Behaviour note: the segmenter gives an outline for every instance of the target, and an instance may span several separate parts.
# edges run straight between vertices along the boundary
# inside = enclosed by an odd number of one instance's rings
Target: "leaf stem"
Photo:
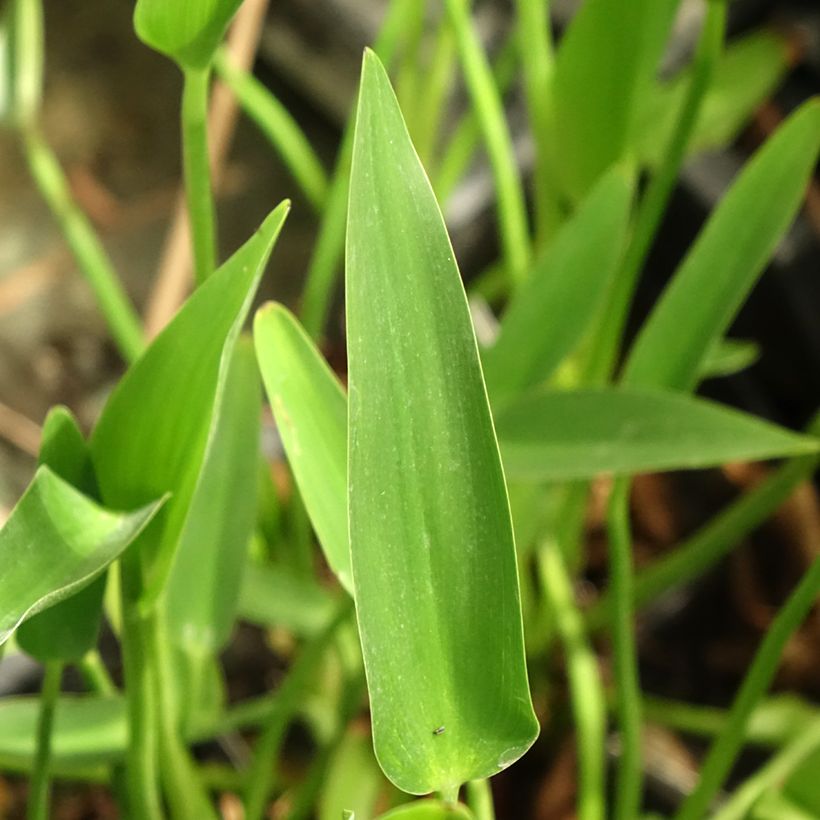
[[[77,667],[86,684],[91,691],[110,698],[117,693],[117,688],[110,676],[97,649],[92,649],[81,659],[77,663]]]
[[[820,556],[814,561],[777,615],[766,633],[730,710],[726,727],[713,744],[703,765],[697,786],[688,797],[676,815],[676,820],[694,820],[705,816],[712,800],[728,775],[744,740],[747,724],[753,711],[765,694],[777,669],[780,658],[788,640],[808,615],[820,591]]]
[[[501,99],[485,54],[472,23],[466,0],[446,0],[446,9],[455,33],[457,46],[466,84],[480,124],[494,177],[498,202],[497,211],[503,254],[507,268],[513,282],[521,281],[527,275],[530,256],[530,247],[524,191]]]
[[[727,0],[710,0],[695,59],[691,80],[668,145],[657,172],[651,180],[638,210],[634,232],[609,297],[608,305],[590,352],[589,369],[595,379],[607,379],[613,367],[636,284],[677,180],[701,110],[704,97],[710,85],[722,48],[726,26]]]
[[[466,784],[467,798],[467,803],[473,814],[475,820],[495,820],[495,813],[491,785],[489,779],[471,780]]]
[[[543,544],[538,553],[538,570],[563,645],[572,700],[572,707],[578,740],[578,799],[577,812],[579,820],[603,820],[605,813],[605,757],[606,705],[605,696],[595,655],[589,643],[582,617],[575,603],[570,577],[557,542]]]
[[[102,315],[123,358],[130,363],[141,353],[144,343],[139,317],[124,290],[109,258],[88,218],[80,209],[72,197],[66,177],[55,156],[35,125],[24,128],[21,134],[26,158],[34,181],[57,221],[79,268],[92,290]]]
[[[610,583],[613,603],[612,633],[617,704],[616,709],[620,729],[621,753],[615,789],[616,801],[614,815],[615,820],[634,820],[639,814],[642,786],[641,707],[637,652],[634,637],[633,601],[634,597],[631,540],[629,521],[629,479],[623,478],[615,480],[609,503],[607,526],[609,539]]]
[[[49,817],[50,785],[51,741],[54,717],[59,696],[64,664],[59,661],[52,661],[45,664],[45,673],[40,698],[40,709],[37,732],[37,748],[30,783],[30,795],[27,812],[27,820],[45,820]]]
[[[202,284],[216,268],[216,221],[212,187],[207,128],[208,98],[210,68],[204,69],[187,69],[184,73],[184,83],[181,114],[184,178],[190,225],[195,276],[197,284]]]

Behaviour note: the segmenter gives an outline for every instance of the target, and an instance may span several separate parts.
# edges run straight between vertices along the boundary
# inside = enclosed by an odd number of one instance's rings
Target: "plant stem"
[[[128,816],[145,820],[163,820],[157,767],[158,747],[156,720],[156,696],[150,661],[150,653],[146,645],[144,624],[139,605],[139,558],[126,553],[120,564],[121,579],[120,586],[122,606],[122,627],[121,638],[128,712],[128,744],[126,752],[126,768],[128,799]]]
[[[49,817],[50,785],[51,738],[56,707],[59,696],[64,664],[59,661],[52,661],[45,664],[45,673],[40,698],[40,709],[37,732],[37,748],[30,783],[30,794],[27,812],[27,820],[45,820]]]
[[[352,155],[354,117],[350,116],[347,123],[328,192],[324,211],[307,273],[299,319],[312,338],[317,339],[324,330],[336,282],[337,273],[344,249],[350,164]],[[400,39],[415,14],[418,0],[393,0],[388,8],[382,29],[373,47],[382,62],[388,67],[391,63],[396,53]]]
[[[524,87],[530,126],[535,144],[534,193],[536,233],[538,243],[542,244],[554,229],[559,211],[554,195],[556,185],[551,166],[551,153],[554,134],[551,121],[551,91],[554,55],[550,24],[549,0],[516,0],[517,34],[523,72]]]
[[[111,678],[105,666],[98,650],[92,649],[81,659],[77,663],[78,669],[89,689],[96,693],[110,698],[117,693],[117,688]]]
[[[56,158],[35,125],[22,130],[23,144],[27,161],[33,178],[58,223],[79,268],[92,290],[103,317],[123,358],[130,363],[141,353],[144,344],[140,321],[120,282],[108,256],[90,222],[74,201],[66,178]]]
[[[638,211],[633,236],[609,296],[607,310],[602,313],[602,321],[589,354],[588,367],[595,380],[606,379],[612,370],[637,281],[679,175],[707,91],[722,49],[726,24],[727,0],[710,0],[695,59],[691,80],[668,145],[657,172],[651,180]]]
[[[542,584],[547,595],[559,635],[563,644],[571,693],[574,722],[578,738],[578,799],[577,812],[579,820],[602,820],[605,815],[605,755],[606,709],[605,696],[595,655],[589,643],[581,614],[575,604],[570,576],[557,544],[553,542],[542,545],[538,554],[538,569]]]
[[[740,786],[723,806],[713,815],[712,820],[742,820],[761,796],[770,788],[776,787],[785,782],[790,774],[796,770],[807,758],[820,749],[820,719],[816,719],[810,726],[784,747],[753,775]]]
[[[202,284],[216,268],[216,222],[211,177],[207,127],[208,99],[210,68],[204,69],[189,69],[185,71],[181,114],[184,178],[190,225],[196,284]]]
[[[641,710],[638,664],[634,633],[633,603],[634,597],[631,540],[629,521],[629,479],[622,478],[615,481],[609,502],[608,519],[610,583],[613,602],[612,634],[614,657],[614,672],[617,690],[617,713],[620,730],[621,752],[615,790],[616,800],[614,820],[634,820],[639,814],[642,789]]]
[[[473,814],[475,820],[495,820],[495,815],[492,791],[490,781],[487,779],[469,781],[466,785],[467,797],[467,803]]]
[[[530,253],[525,197],[513,146],[502,103],[483,49],[471,21],[469,9],[465,0],[446,0],[446,9],[455,33],[457,46],[467,88],[476,111],[495,180],[499,229],[506,267],[513,282],[519,282],[527,276]]]
[[[713,798],[727,777],[744,740],[747,725],[751,714],[766,692],[777,669],[780,657],[788,640],[807,616],[820,592],[820,556],[814,561],[777,615],[766,633],[730,710],[726,727],[712,746],[703,765],[698,783],[677,814],[675,820],[697,820],[704,817]]]
[[[740,540],[769,518],[791,495],[798,485],[809,478],[818,465],[817,456],[802,456],[789,461],[754,489],[740,497],[677,548],[638,574],[634,588],[634,606],[641,609],[669,589],[691,581],[703,573],[729,552]],[[606,592],[588,612],[587,623],[590,630],[597,631],[605,627],[611,617],[613,602],[611,592]],[[818,425],[816,421],[809,431],[816,431]]]
[[[337,631],[350,615],[353,604],[347,597],[340,605],[327,627],[304,647],[276,694],[261,735],[257,742],[253,760],[248,774],[247,787],[244,800],[246,820],[261,820],[274,787],[274,761],[278,753],[286,728],[298,706],[308,680],[316,671]]]

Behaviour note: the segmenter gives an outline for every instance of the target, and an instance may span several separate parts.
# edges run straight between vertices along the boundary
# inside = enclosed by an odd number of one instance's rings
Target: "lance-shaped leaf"
[[[358,620],[370,696],[375,752],[384,772],[400,788],[413,794],[455,788],[466,780],[490,776],[522,756],[537,735],[525,668],[516,561],[507,495],[467,303],[441,214],[409,137],[387,75],[374,53],[365,53],[355,133],[347,232],[346,283],[349,372],[349,469],[348,502],[351,555]]]
[[[102,601],[106,578],[105,573],[76,594],[32,617],[19,627],[16,636],[19,647],[42,662],[53,661],[67,662],[78,659],[96,645],[102,612]],[[61,478],[88,496],[95,498],[97,491],[88,447],[72,414],[65,407],[55,407],[49,414],[43,426],[39,463],[47,466]]]
[[[594,314],[604,302],[608,287],[620,258],[629,217],[633,184],[632,175],[616,167],[602,178],[535,265],[530,276],[514,294],[501,322],[498,337],[493,347],[485,352],[483,360],[487,385],[494,404],[545,381],[561,361],[578,344]]]
[[[201,69],[209,65],[231,19],[241,5],[242,0],[138,0],[134,15],[134,23],[137,34],[147,45],[173,59],[184,68]]]
[[[643,327],[630,353],[624,373],[625,382],[634,385],[673,388],[689,392],[697,384],[704,359],[726,330],[795,216],[816,163],[820,146],[820,99],[804,103],[754,155],[718,205]]]
[[[113,512],[96,504],[53,473],[47,466],[38,469],[33,481],[12,512],[0,535],[0,644],[4,643],[15,628],[27,618],[67,598],[92,582],[139,534],[159,509],[161,502],[154,502],[132,513]]]
[[[158,523],[147,530],[138,545],[153,595],[161,589],[198,480],[208,442],[214,434],[217,400],[226,378],[234,344],[290,205],[286,201],[271,213],[254,236],[193,294],[180,312],[121,381],[109,399],[91,438],[92,457],[103,502],[115,507],[132,507],[170,491],[173,495]]]
[[[261,391],[253,348],[250,340],[240,339],[235,348],[225,383],[219,392],[214,431],[205,454],[202,468],[168,582],[166,594],[169,628],[175,642],[187,651],[202,656],[217,652],[229,639],[235,618],[247,549],[255,524],[260,446],[259,435]]]
[[[732,461],[755,460],[812,453],[820,449],[820,442],[810,437],[796,434],[752,416],[712,402],[673,392],[631,389],[592,389],[580,391],[535,393],[522,398],[501,411],[497,423],[505,467],[511,479],[543,482],[592,478],[600,473],[628,474],[664,470],[706,468]]]
[[[271,302],[256,314],[254,333],[258,360],[270,403],[291,468],[328,563],[346,589],[352,593],[346,501],[347,463],[347,400],[340,384],[306,332],[287,309]]]

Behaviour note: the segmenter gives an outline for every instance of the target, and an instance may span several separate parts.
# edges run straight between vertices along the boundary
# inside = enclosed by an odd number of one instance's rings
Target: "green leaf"
[[[706,355],[701,365],[699,377],[704,379],[734,375],[746,369],[755,363],[760,357],[760,347],[756,342],[726,338],[718,341]]]
[[[113,512],[99,506],[44,466],[39,468],[31,484],[15,507],[0,534],[0,565],[4,568],[0,580],[0,645],[5,642],[16,627],[29,617],[67,598],[93,581],[134,540],[162,506],[162,502],[154,502],[130,514]]]
[[[375,815],[374,809],[385,784],[384,779],[373,755],[372,745],[368,733],[354,728],[346,733],[334,753],[326,774],[318,803],[317,820],[339,820],[344,808],[352,811],[354,816],[369,818]]]
[[[166,595],[169,629],[173,640],[186,651],[205,656],[218,651],[229,639],[235,620],[242,574],[246,562],[247,550],[255,525],[260,451],[259,434],[261,402],[261,389],[252,343],[247,339],[240,339],[235,348],[225,382],[216,401],[217,409],[199,478],[168,581]]]
[[[220,43],[229,23],[241,4],[243,0],[138,0],[134,14],[134,23],[137,34],[148,46],[170,57],[186,69],[202,69],[207,67]]]
[[[488,389],[494,404],[545,381],[564,358],[579,342],[594,315],[601,308],[621,255],[629,217],[634,181],[631,175],[616,167],[602,178],[535,265],[529,278],[516,290],[502,319],[498,337],[493,347],[485,352],[483,362]]]
[[[32,617],[20,626],[16,634],[17,643],[23,650],[43,663],[50,661],[70,662],[81,657],[96,645],[102,612],[102,602],[107,576],[103,573],[93,582],[74,595]],[[48,466],[54,473],[87,496],[94,497],[97,492],[90,455],[87,445],[72,414],[65,407],[54,407],[48,415],[43,427],[39,463]]]
[[[567,392],[539,393],[524,397],[502,411],[497,421],[505,467],[511,479],[534,481],[559,481],[591,478],[601,473],[630,474],[663,470],[704,468],[739,460],[745,461],[816,452],[820,447],[817,440],[788,431],[754,417],[715,403],[674,392],[606,388]]]
[[[17,127],[29,126],[34,122],[41,108],[44,58],[43,53],[43,17],[42,0],[7,0],[0,22],[0,119]]]
[[[786,39],[772,31],[763,30],[738,38],[729,44],[717,64],[712,82],[706,94],[689,146],[690,153],[719,149],[731,144],[759,106],[769,97],[787,72],[789,64],[789,45]],[[679,110],[691,81],[691,69],[686,69],[669,82],[660,85],[645,97],[646,102],[637,133],[637,152],[643,163],[655,168],[659,164],[671,137]]]
[[[295,575],[292,571],[273,564],[261,564],[252,561],[247,564],[244,572],[238,608],[240,617],[259,626],[286,628],[299,637],[309,637],[317,634],[326,626],[336,607],[333,597],[315,582]]]
[[[61,695],[56,710],[51,742],[52,760],[55,767],[64,770],[97,764],[114,762],[123,756],[127,742],[127,727],[124,699],[119,696],[109,697]],[[0,767],[6,770],[28,771],[36,754],[37,732],[40,707],[39,697],[13,697],[0,700]]]
[[[633,134],[640,99],[652,80],[679,0],[586,0],[571,23],[559,46],[555,64],[554,87],[555,156],[560,157],[558,165],[566,192],[578,200],[609,166],[624,156]]]
[[[346,500],[347,465],[347,402],[343,389],[304,329],[285,307],[271,302],[258,311],[254,325],[254,334],[258,359],[267,393],[285,451],[303,500],[329,565],[347,591],[352,592]]]
[[[217,414],[218,398],[224,385],[233,345],[243,323],[274,244],[290,207],[286,201],[271,213],[254,236],[192,295],[180,312],[124,377],[112,394],[91,437],[91,451],[103,502],[114,507],[132,507],[170,491],[173,495],[162,517],[142,536],[139,546],[146,580],[155,594],[164,582],[195,490]]]
[[[379,820],[473,820],[473,815],[466,806],[459,804],[451,804],[436,800],[430,799],[428,800],[414,801],[398,807],[380,816]]]
[[[754,284],[797,213],[820,150],[820,100],[814,99],[799,108],[754,155],[715,210],[643,327],[630,353],[623,378],[628,384],[671,388],[688,391],[696,386],[704,359],[716,341],[724,335],[735,314]]]
[[[506,491],[466,299],[439,208],[412,145],[386,73],[374,53],[366,51],[357,114],[347,230],[346,286],[349,371],[349,469],[348,502],[351,552],[357,613],[370,695],[375,752],[384,772],[400,788],[413,794],[453,788],[470,779],[490,776],[518,759],[533,742],[539,729],[531,705],[526,674],[515,553]]]

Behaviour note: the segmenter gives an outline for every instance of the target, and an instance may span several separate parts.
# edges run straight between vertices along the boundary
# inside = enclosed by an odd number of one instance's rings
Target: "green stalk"
[[[274,761],[278,754],[285,731],[304,694],[304,690],[310,679],[316,672],[335,634],[351,613],[352,603],[346,598],[341,603],[336,613],[327,626],[304,647],[275,696],[263,730],[257,742],[249,772],[244,800],[246,820],[260,820],[264,817],[267,805],[274,788]]]
[[[595,380],[606,379],[612,370],[636,285],[678,177],[722,48],[725,32],[728,0],[710,0],[695,59],[691,80],[669,143],[657,172],[650,182],[637,214],[634,233],[619,272],[609,296],[607,309],[601,314],[602,320],[589,354],[587,367]]]
[[[314,340],[323,334],[335,286],[337,275],[344,248],[350,166],[352,154],[354,117],[350,116],[346,126],[331,182],[319,231],[308,268],[300,313],[300,321]],[[393,0],[388,9],[383,27],[374,46],[374,50],[385,65],[389,66],[392,62],[403,34],[415,14],[418,0]]]
[[[538,555],[538,570],[563,645],[571,694],[574,723],[578,737],[578,796],[577,813],[579,820],[603,820],[605,813],[605,755],[606,711],[605,696],[595,655],[589,643],[582,617],[575,603],[569,574],[557,544],[548,542],[540,548]]]
[[[202,284],[216,268],[216,222],[211,177],[207,127],[210,68],[204,69],[187,69],[184,74],[184,84],[181,115],[184,179],[190,225],[195,277],[197,284]]]
[[[615,481],[609,503],[608,518],[610,585],[613,602],[612,635],[614,656],[614,671],[617,693],[616,711],[620,730],[621,752],[615,790],[615,820],[634,820],[639,814],[642,791],[641,707],[638,662],[634,634],[632,549],[629,521],[629,479],[622,478]]]
[[[446,0],[446,9],[455,33],[457,47],[467,87],[480,124],[495,182],[499,230],[506,267],[513,282],[518,282],[527,276],[530,252],[525,196],[501,99],[485,54],[471,21],[469,9],[465,0]]]
[[[76,663],[77,667],[89,690],[109,698],[117,693],[117,688],[110,676],[97,649],[92,649],[81,659]]]
[[[467,798],[467,803],[472,812],[475,820],[495,820],[495,815],[492,791],[490,783],[488,779],[470,781],[466,784]]]
[[[45,820],[49,817],[50,791],[51,740],[55,711],[59,696],[64,664],[59,661],[52,661],[45,664],[45,673],[40,698],[40,711],[38,721],[36,753],[30,783],[30,794],[27,811],[27,820]]]
[[[150,659],[150,651],[145,638],[145,624],[139,608],[139,559],[127,554],[120,564],[121,577],[122,627],[121,639],[128,715],[128,744],[126,752],[126,781],[128,797],[128,816],[145,820],[160,820],[164,817],[160,793],[157,761],[159,751],[156,720],[156,695]]]
[[[275,149],[301,189],[306,198],[317,212],[321,212],[326,202],[329,183],[324,169],[304,132],[290,113],[274,95],[250,73],[241,70],[232,65],[230,55],[223,49],[217,52],[214,65],[219,76],[230,88],[245,112],[254,122]]]
[[[700,576],[735,547],[737,543],[770,517],[791,495],[799,484],[810,478],[818,464],[817,456],[803,456],[789,461],[754,489],[737,499],[680,546],[638,574],[634,588],[634,604],[636,608],[643,608],[669,589],[691,581]],[[602,630],[609,621],[613,608],[613,594],[608,590],[587,613],[587,626],[594,631]],[[820,424],[816,420],[809,429],[810,433],[816,433]]]
[[[703,765],[697,786],[685,801],[676,815],[676,820],[698,820],[705,816],[712,800],[724,782],[742,746],[750,716],[765,694],[777,669],[780,658],[787,642],[807,616],[820,593],[820,556],[814,561],[777,615],[766,633],[730,710],[726,727],[712,746]]]
[[[554,229],[559,211],[554,195],[556,186],[551,164],[551,151],[554,140],[551,119],[551,90],[554,58],[550,24],[549,0],[516,0],[517,34],[523,72],[524,89],[530,125],[535,145],[534,193],[536,236],[539,243],[543,243]]]
[[[182,739],[177,712],[176,698],[173,687],[174,668],[170,654],[170,640],[164,628],[162,613],[156,611],[145,621],[146,639],[150,644],[157,695],[161,773],[165,792],[171,811],[171,816],[180,820],[215,820],[216,815],[201,782],[194,763]]]
[[[139,318],[127,296],[101,243],[89,220],[73,199],[65,176],[55,156],[35,126],[29,126],[22,131],[23,145],[27,161],[34,181],[57,221],[79,268],[92,290],[103,317],[122,356],[129,363],[138,357],[145,345]]]
[[[444,206],[468,168],[474,156],[481,137],[481,128],[476,110],[472,107],[462,118],[443,150],[440,160],[428,168],[438,200]],[[518,54],[514,38],[509,38],[502,46],[493,64],[493,78],[502,96],[508,91],[516,77]]]
[[[746,780],[733,794],[729,799],[713,816],[712,820],[743,820],[757,801],[768,789],[778,787],[809,757],[820,749],[820,718],[811,723],[807,729],[801,733],[777,753],[757,772]]]

